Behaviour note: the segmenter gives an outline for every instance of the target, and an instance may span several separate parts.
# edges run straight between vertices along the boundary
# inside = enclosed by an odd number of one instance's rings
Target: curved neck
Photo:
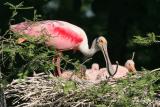
[[[85,47],[84,47],[81,49],[80,50],[83,54],[84,55],[88,57],[92,57],[97,51],[94,47],[91,47],[90,50],[88,46],[87,46]]]
[[[90,57],[94,55],[98,50],[96,47],[96,38],[92,43],[91,48],[89,50],[88,42],[84,42],[79,48],[79,49],[83,54],[84,55],[88,57]]]

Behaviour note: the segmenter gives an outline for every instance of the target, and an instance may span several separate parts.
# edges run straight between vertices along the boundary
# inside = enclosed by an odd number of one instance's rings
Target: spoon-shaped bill
[[[107,70],[110,76],[114,76],[116,74],[118,66],[118,63],[115,71],[114,71],[110,60],[109,57],[107,47],[107,46],[108,45],[104,44],[102,45],[101,46],[101,50],[103,54],[105,59],[106,65]]]

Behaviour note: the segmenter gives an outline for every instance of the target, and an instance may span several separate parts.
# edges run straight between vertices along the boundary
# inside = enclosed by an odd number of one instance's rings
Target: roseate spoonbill
[[[93,56],[96,52],[100,50],[102,51],[106,61],[106,66],[109,65],[107,68],[110,75],[114,75],[115,72],[113,70],[112,66],[111,66],[107,50],[107,40],[103,37],[102,36],[95,39],[93,41],[90,50],[88,44],[88,40],[85,32],[84,31],[84,30],[77,26],[70,23],[64,21],[54,20],[45,20],[47,21],[42,21],[34,22],[28,21],[22,22],[18,24],[12,25],[10,27],[11,31],[18,33],[22,35],[24,34],[33,37],[39,37],[43,35],[44,36],[47,38],[45,42],[47,46],[52,46],[59,51],[72,50],[78,50],[86,56],[89,57]],[[56,65],[57,67],[58,75],[61,75],[60,64],[60,57],[57,57]],[[20,43],[25,41],[27,39],[25,38],[19,38],[18,41]]]

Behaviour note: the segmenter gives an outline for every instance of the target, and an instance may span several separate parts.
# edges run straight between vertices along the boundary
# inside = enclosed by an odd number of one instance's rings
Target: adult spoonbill
[[[114,71],[113,69],[112,66],[107,66],[107,65],[110,65],[110,60],[109,60],[108,52],[107,52],[107,40],[104,37],[101,36],[93,40],[91,47],[89,50],[88,41],[85,31],[79,27],[70,23],[64,21],[59,21],[59,20],[46,20],[46,21],[37,21],[38,22],[26,21],[21,23],[13,25],[10,26],[11,31],[23,35],[24,34],[32,37],[39,37],[43,35],[43,36],[46,36],[47,39],[46,40],[45,43],[47,46],[53,46],[55,49],[61,52],[61,51],[66,51],[66,50],[79,50],[83,55],[90,57],[93,56],[97,51],[101,50],[103,52],[106,62],[108,64],[106,65],[108,69],[108,71],[110,75],[114,75],[115,72]],[[60,57],[57,57],[56,66],[57,66],[58,75],[61,75],[62,72],[60,70]],[[18,40],[19,43],[26,41],[26,38],[20,38]]]

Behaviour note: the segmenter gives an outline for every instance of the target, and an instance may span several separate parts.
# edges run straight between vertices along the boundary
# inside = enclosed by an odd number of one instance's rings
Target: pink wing
[[[43,35],[48,37],[46,44],[49,46],[53,46],[57,49],[62,50],[76,49],[80,44],[83,40],[83,30],[80,28],[76,26],[66,22],[60,21],[56,21],[46,20],[48,21],[31,22],[23,22],[15,25],[11,25],[11,29],[12,31],[20,34],[24,34],[35,37],[38,37]]]

